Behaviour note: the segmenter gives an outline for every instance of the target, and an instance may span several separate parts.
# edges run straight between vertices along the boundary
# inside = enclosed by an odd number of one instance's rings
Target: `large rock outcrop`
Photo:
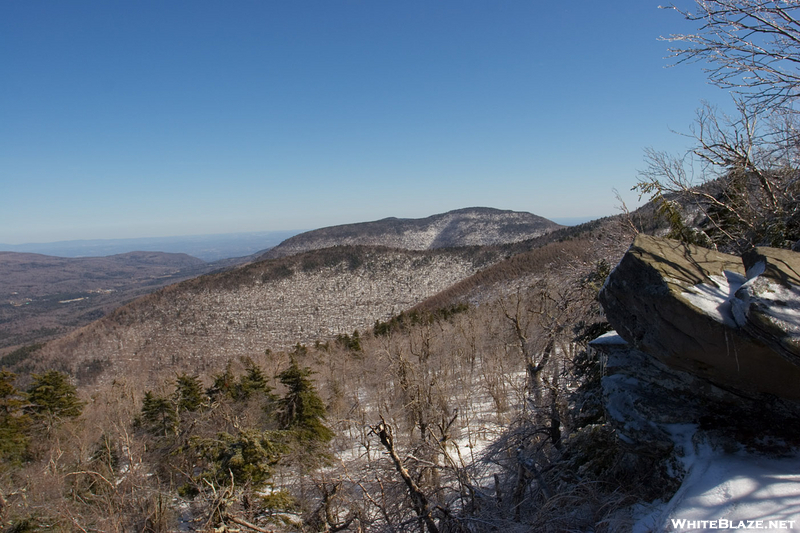
[[[608,319],[622,338],[633,347],[650,355],[669,367],[690,373],[720,388],[755,399],[767,394],[794,401],[800,401],[800,307],[800,253],[759,247],[743,259],[671,240],[639,235],[608,279],[600,294]]]
[[[758,433],[764,428],[774,427],[789,420],[797,421],[793,403],[775,398],[751,400],[685,372],[673,369],[629,345],[615,332],[611,332],[591,342],[591,347],[604,361],[605,375],[602,379],[602,389],[607,419],[623,442],[644,453],[670,453],[675,442],[673,432],[677,425],[691,424],[708,429],[724,429],[727,438],[737,439],[743,430]]]
[[[749,334],[765,343],[795,365],[800,365],[800,264],[799,253],[788,250],[769,248],[757,248],[743,256],[743,261],[746,268],[748,280],[737,290],[732,301],[732,310],[735,322]]]

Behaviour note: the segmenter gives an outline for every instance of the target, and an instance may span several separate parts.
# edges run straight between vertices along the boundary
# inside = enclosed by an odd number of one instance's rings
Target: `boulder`
[[[738,326],[776,351],[793,364],[800,365],[800,254],[789,250],[759,247],[743,255],[742,259],[747,273],[747,280],[736,292],[732,304],[733,316]]]
[[[767,394],[795,401],[800,400],[800,358],[789,357],[797,338],[781,334],[791,320],[791,313],[779,313],[786,298],[771,299],[762,284],[786,277],[789,285],[781,285],[781,290],[793,291],[792,277],[780,267],[782,255],[768,250],[751,259],[750,279],[741,258],[665,239],[640,234],[607,280],[599,296],[609,321],[621,337],[633,347],[650,355],[669,367],[690,373],[726,390],[755,399]],[[757,282],[753,280],[768,272],[773,273]],[[765,272],[758,271],[762,262]]]

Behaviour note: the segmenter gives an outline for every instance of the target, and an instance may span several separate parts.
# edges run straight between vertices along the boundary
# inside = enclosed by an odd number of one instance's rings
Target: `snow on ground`
[[[697,442],[695,427],[691,425],[674,425],[666,427],[671,433],[678,449],[683,451],[681,459],[685,473],[683,484],[669,502],[656,501],[649,506],[638,506],[637,520],[633,529],[634,533],[663,532],[693,532],[723,530],[762,531],[800,531],[800,452],[788,457],[772,457],[745,452],[729,453],[713,448],[706,442]]]
[[[512,413],[519,412],[524,396],[524,385],[528,374],[523,370],[504,373],[503,396],[507,402],[504,413],[498,412],[498,407],[482,374],[478,372],[474,377],[475,382],[464,382],[459,397],[451,399],[457,408],[457,417],[447,441],[443,443],[443,450],[450,458],[445,462],[462,468],[476,486],[487,486],[493,483],[493,475],[501,470],[497,464],[485,460],[489,447],[506,432]],[[340,432],[339,448],[335,453],[337,460],[331,471],[340,464],[352,471],[357,470],[359,465],[383,456],[386,452],[373,435],[369,436],[369,427],[352,419]],[[365,413],[364,420],[379,421],[381,415],[379,407],[367,401],[367,392],[361,389],[357,394],[359,406]],[[399,431],[397,421],[389,420],[391,424]]]

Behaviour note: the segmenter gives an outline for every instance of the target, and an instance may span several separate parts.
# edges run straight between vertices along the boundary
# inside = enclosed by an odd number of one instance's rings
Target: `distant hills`
[[[273,258],[340,245],[358,245],[381,246],[411,250],[425,250],[450,247],[503,244],[517,242],[543,235],[563,226],[531,213],[480,207],[472,207],[452,211],[420,219],[408,219],[388,218],[377,221],[334,226],[301,233],[284,241],[264,254],[263,258]]]
[[[49,243],[32,243],[13,245],[0,243],[0,250],[13,252],[34,253],[62,257],[102,257],[134,251],[154,251],[172,253],[183,253],[210,262],[228,258],[248,256],[257,252],[261,252],[300,232],[298,231],[268,231],[266,232],[255,232],[144,238],[58,241]]]
[[[481,207],[470,207],[418,219],[388,218],[376,221],[333,226],[302,233],[298,230],[119,239],[75,240],[44,243],[0,244],[0,251],[39,254],[65,258],[103,257],[135,251],[145,251],[186,254],[210,262],[220,261],[220,266],[234,265],[236,261],[222,261],[232,258],[274,258],[337,245],[365,245],[417,250],[464,246],[514,243],[543,235],[563,226],[552,221],[530,213]]]
[[[0,252],[0,348],[45,340],[58,336],[98,318],[125,302],[166,285],[211,271],[213,266],[197,258],[184,254],[171,254],[159,252],[132,252],[104,257],[67,258],[28,253]]]
[[[83,382],[100,369],[116,374],[148,368],[154,379],[175,363],[199,369],[227,358],[235,358],[293,345],[297,342],[308,343],[372,327],[377,319],[383,320],[426,299],[497,260],[499,254],[482,254],[471,248],[416,251],[345,245],[245,265],[223,272],[202,276],[166,287],[123,306],[99,320],[49,343],[41,352],[48,366],[67,369]]]
[[[221,362],[293,346],[298,342],[310,345],[356,330],[371,330],[377,320],[386,320],[400,312],[415,307],[434,309],[462,302],[477,303],[519,290],[544,276],[572,273],[576,265],[588,266],[609,254],[621,254],[624,247],[612,228],[619,223],[610,221],[565,229],[514,244],[414,250],[359,245],[340,245],[241,265],[225,271],[204,275],[165,287],[115,310],[101,319],[49,343],[24,367],[36,372],[46,368],[58,368],[73,374],[82,384],[135,371],[141,378],[154,382],[174,368],[191,368],[198,371],[219,366]]]

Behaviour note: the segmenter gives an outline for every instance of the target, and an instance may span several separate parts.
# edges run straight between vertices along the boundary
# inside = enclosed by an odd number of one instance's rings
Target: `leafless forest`
[[[75,531],[471,531],[583,528],[604,521],[625,520],[615,512],[631,501],[638,487],[620,493],[618,463],[624,456],[600,423],[600,405],[576,404],[573,393],[596,379],[584,343],[604,327],[601,311],[594,298],[611,264],[618,259],[630,238],[616,219],[497,262],[474,252],[411,256],[391,252],[316,256],[321,262],[274,271],[263,265],[166,288],[61,341],[34,352],[25,362],[34,373],[14,379],[5,373],[7,416],[17,417],[22,427],[2,474],[2,523],[16,531],[46,528]],[[14,399],[29,398],[47,382],[50,367],[72,372],[63,389],[80,414],[46,401],[14,414]],[[91,350],[133,344],[139,353],[147,337],[163,357],[137,356],[124,364],[97,362]],[[276,299],[288,299],[309,318],[276,337],[265,317],[275,317]],[[350,318],[326,330],[312,320],[321,311]],[[90,356],[74,366],[54,352],[54,346],[70,352],[75,363],[84,349]]]

